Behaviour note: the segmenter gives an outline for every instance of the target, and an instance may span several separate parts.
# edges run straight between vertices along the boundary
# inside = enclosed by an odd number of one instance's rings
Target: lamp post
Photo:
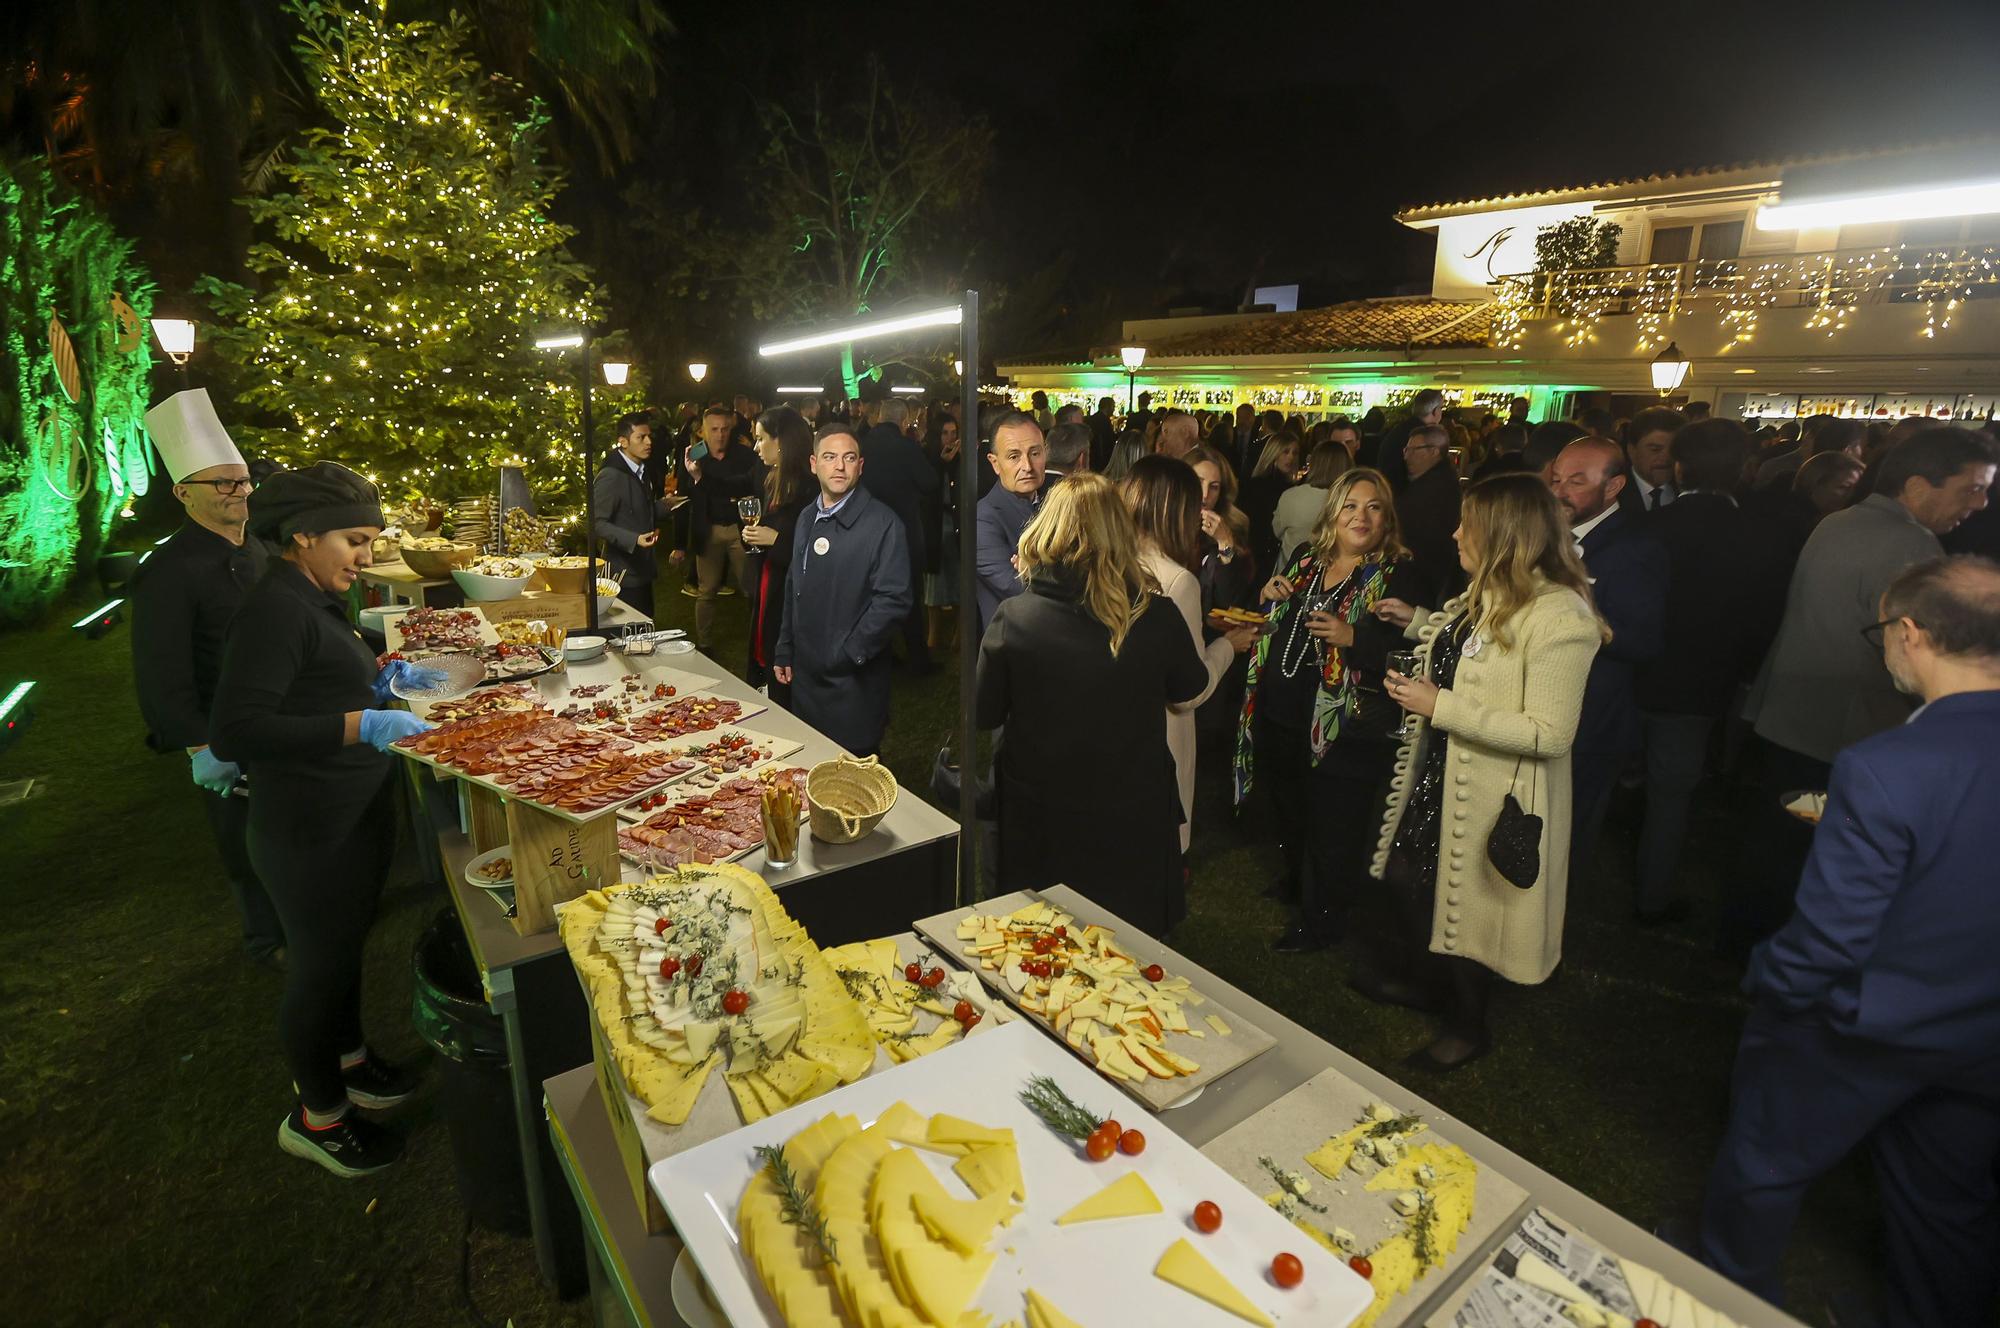
[[[629,363],[617,361],[604,361],[601,366],[602,372],[607,385],[621,387],[627,384],[631,367]]]
[[[592,413],[591,330],[587,321],[579,332],[555,334],[538,338],[534,343],[537,349],[562,351],[577,348],[582,350],[580,376],[584,511],[584,539],[587,574],[586,615],[587,631],[597,633],[598,621],[594,551],[594,508],[592,497],[594,470]]]
[[[194,347],[196,326],[194,322],[186,319],[167,317],[155,317],[150,321],[158,343],[179,371],[184,389],[188,387],[187,366]]]
[[[1147,349],[1141,345],[1129,345],[1121,348],[1120,352],[1121,360],[1128,377],[1128,416],[1136,409],[1136,375],[1144,364]]]
[[[698,385],[704,380],[708,373],[709,365],[704,362],[695,361],[687,364],[687,372],[692,381]]]
[[[932,327],[958,326],[960,343],[956,364],[961,377],[962,435],[957,513],[960,545],[959,627],[961,689],[957,748],[960,770],[958,868],[954,904],[962,906],[975,881],[976,800],[976,737],[972,707],[975,657],[979,644],[976,631],[976,515],[974,500],[978,493],[978,438],[979,292],[966,289],[955,303],[911,314],[885,317],[763,345],[758,353],[765,358]]]
[[[1675,343],[1671,343],[1653,359],[1650,366],[1653,385],[1662,397],[1669,396],[1681,386],[1692,366]]]

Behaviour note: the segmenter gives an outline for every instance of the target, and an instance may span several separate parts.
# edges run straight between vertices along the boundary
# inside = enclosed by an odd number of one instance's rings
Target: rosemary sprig
[[[1279,1188],[1281,1194],[1289,1200],[1320,1214],[1328,1213],[1328,1207],[1309,1200],[1295,1190],[1290,1175],[1268,1156],[1259,1156],[1258,1162],[1272,1178]]]
[[[1077,1139],[1087,1139],[1103,1120],[1073,1100],[1052,1078],[1037,1075],[1031,1078],[1019,1095],[1019,1100],[1054,1132]]]
[[[1365,1132],[1367,1137],[1376,1138],[1399,1136],[1414,1132],[1423,1123],[1420,1115],[1412,1113],[1377,1122],[1370,1126]]]
[[[1417,1211],[1409,1219],[1408,1230],[1419,1267],[1427,1269],[1434,1264],[1437,1258],[1436,1237],[1436,1225],[1437,1215],[1434,1199],[1429,1192],[1419,1192]]]
[[[803,1194],[796,1178],[779,1147],[772,1145],[759,1145],[754,1151],[770,1170],[781,1197],[781,1221],[801,1227],[820,1249],[829,1263],[838,1263],[834,1240],[809,1197]]]

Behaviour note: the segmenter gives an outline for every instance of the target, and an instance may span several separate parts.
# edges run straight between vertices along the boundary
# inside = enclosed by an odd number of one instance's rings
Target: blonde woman
[[[1276,573],[1281,553],[1273,518],[1284,493],[1299,481],[1301,472],[1302,444],[1299,434],[1286,430],[1267,438],[1249,478],[1242,483],[1238,504],[1249,524],[1252,551],[1256,556],[1260,574]]]
[[[1003,892],[1071,882],[1136,927],[1161,936],[1173,926],[1181,879],[1178,831],[1182,807],[1161,716],[1167,707],[1192,701],[1208,687],[1208,671],[1173,603],[1157,595],[1139,561],[1137,531],[1116,486],[1099,475],[1071,474],[1049,494],[1019,542],[1018,561],[1024,592],[1002,602],[986,628],[977,668],[975,719],[981,729],[1005,728],[995,760],[999,831],[998,881]]]
[[[1309,538],[1323,513],[1327,491],[1335,478],[1353,467],[1352,457],[1344,445],[1329,438],[1314,445],[1309,454],[1304,481],[1286,491],[1279,499],[1270,523],[1277,540],[1273,571],[1279,571]]]
[[[1610,633],[1594,609],[1588,581],[1556,499],[1535,475],[1505,473],[1468,489],[1455,539],[1470,587],[1434,612],[1414,610],[1406,601],[1384,598],[1374,611],[1415,638],[1421,666],[1414,676],[1391,668],[1385,690],[1417,722],[1397,753],[1371,873],[1391,884],[1408,927],[1407,976],[1362,988],[1379,999],[1443,1012],[1442,1034],[1410,1062],[1435,1071],[1459,1068],[1489,1049],[1486,1007],[1492,974],[1523,985],[1545,981],[1560,958],[1570,834],[1570,752],[1591,660]]]
[[[1236,735],[1235,786],[1239,805],[1260,785],[1272,812],[1286,873],[1281,892],[1298,907],[1293,926],[1273,943],[1281,953],[1323,950],[1340,939],[1346,908],[1365,881],[1372,830],[1395,747],[1391,734],[1402,713],[1382,693],[1387,654],[1403,644],[1399,629],[1376,616],[1376,605],[1414,595],[1423,583],[1401,541],[1387,481],[1374,469],[1356,468],[1334,478],[1324,493],[1319,520],[1290,563],[1264,586],[1262,600],[1271,605],[1271,629],[1252,653]]]

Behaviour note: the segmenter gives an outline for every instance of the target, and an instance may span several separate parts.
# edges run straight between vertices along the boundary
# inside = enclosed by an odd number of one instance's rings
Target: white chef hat
[[[145,423],[172,482],[177,483],[200,470],[219,465],[245,465],[244,459],[217,416],[206,389],[190,389],[175,394],[146,412]]]

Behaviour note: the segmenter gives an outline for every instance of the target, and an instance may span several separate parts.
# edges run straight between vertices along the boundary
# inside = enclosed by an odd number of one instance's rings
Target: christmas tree
[[[286,463],[333,458],[376,478],[390,498],[484,492],[501,460],[528,465],[537,490],[574,492],[584,477],[576,453],[575,366],[532,345],[537,327],[573,328],[591,312],[588,274],[563,249],[572,231],[547,216],[563,180],[543,159],[544,114],[535,102],[513,103],[509,88],[469,57],[466,21],[394,23],[372,12],[300,0],[300,59],[332,128],[318,128],[279,170],[284,191],[242,200],[265,235],[247,254],[256,288],[205,278],[201,284],[224,322],[212,339],[234,374],[237,399],[294,422],[285,428],[231,427],[247,452]]]

